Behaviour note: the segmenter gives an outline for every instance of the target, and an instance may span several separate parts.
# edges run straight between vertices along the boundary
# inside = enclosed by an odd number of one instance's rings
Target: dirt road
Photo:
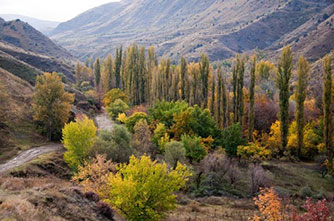
[[[105,112],[100,114],[95,117],[95,121],[99,130],[112,130],[113,126],[114,123],[110,120],[107,113]]]
[[[63,146],[64,145],[60,144],[56,143],[58,144],[51,144],[43,146],[30,149],[26,151],[24,151],[20,153],[14,158],[8,161],[7,163],[0,165],[0,173],[10,170],[19,166],[34,159],[43,154],[51,152],[58,151],[62,150]]]
[[[20,153],[14,158],[8,161],[7,163],[0,165],[0,174],[24,164],[25,163],[37,158],[38,156],[51,152],[60,151],[63,149],[63,145],[59,143],[56,143],[34,148],[24,151]],[[106,113],[105,112],[103,113],[98,115],[95,119],[97,126],[99,130],[103,129],[104,130],[112,130],[113,124]]]

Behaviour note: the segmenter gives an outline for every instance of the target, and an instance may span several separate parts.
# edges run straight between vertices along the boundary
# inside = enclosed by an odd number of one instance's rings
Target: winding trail
[[[1,165],[0,166],[0,174],[5,172],[22,165],[25,163],[35,159],[41,155],[44,154],[52,152],[56,152],[64,150],[63,144],[59,143],[54,143],[52,144],[45,145],[38,147],[29,149],[20,153],[15,157],[7,162]],[[113,122],[108,117],[107,113],[103,112],[95,117],[96,124],[100,131],[101,130],[112,130],[113,126]]]

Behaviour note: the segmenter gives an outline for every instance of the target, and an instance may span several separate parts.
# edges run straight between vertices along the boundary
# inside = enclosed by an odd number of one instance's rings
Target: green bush
[[[177,165],[178,162],[182,162],[181,163],[185,160],[185,150],[184,146],[182,142],[172,141],[165,145],[165,151],[164,155],[165,161],[175,169]]]
[[[112,119],[116,119],[120,113],[123,113],[129,109],[129,107],[124,101],[120,99],[116,99],[115,101],[108,106],[107,111],[109,115]]]
[[[128,129],[131,133],[134,133],[134,127],[139,120],[143,119],[147,121],[149,124],[148,119],[148,117],[146,113],[142,112],[136,112],[130,116],[126,121],[125,124]]]
[[[198,162],[206,156],[206,151],[200,141],[200,137],[194,136],[192,137],[188,135],[182,135],[181,140],[185,148],[186,152],[186,157],[188,157],[190,161],[191,162],[195,161]]]
[[[108,161],[110,158],[114,162],[128,162],[130,156],[134,153],[134,149],[131,144],[131,136],[126,127],[122,125],[115,125],[112,131],[108,131],[104,130],[100,131],[96,142],[94,150],[92,151],[92,155],[102,154],[106,154]]]
[[[242,135],[241,127],[239,123],[235,124],[233,124],[233,125],[225,129],[222,133],[221,138],[222,136],[222,140],[221,142],[224,149],[225,147],[226,152],[229,156],[233,156],[236,157],[237,155],[237,150],[238,146],[246,145],[247,143],[246,139],[243,138]]]

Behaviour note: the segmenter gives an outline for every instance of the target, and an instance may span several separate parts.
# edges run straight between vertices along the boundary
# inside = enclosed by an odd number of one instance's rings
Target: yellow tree
[[[82,166],[87,158],[92,149],[91,149],[95,143],[96,139],[96,135],[97,129],[94,124],[93,120],[91,120],[86,116],[76,118],[76,122],[71,122],[65,125],[62,131],[63,133],[63,137],[62,141],[66,150],[67,150],[64,155],[64,160],[73,170],[77,170],[79,166]]]
[[[64,85],[61,80],[61,77],[54,73],[46,73],[43,75],[37,76],[34,96],[33,97],[33,110],[34,114],[33,117],[34,119],[42,129],[42,132],[46,133],[49,140],[53,139],[60,138],[60,132],[64,125],[68,120],[70,116],[70,112],[74,98],[73,94],[66,93],[64,89]]]

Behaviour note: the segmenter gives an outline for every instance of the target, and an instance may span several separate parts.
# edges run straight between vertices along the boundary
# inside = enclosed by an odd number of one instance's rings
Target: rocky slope
[[[315,32],[321,34],[316,30],[321,29],[326,32],[320,35],[331,36],[332,29],[325,31],[323,22],[333,23],[330,17],[334,14],[333,2],[324,0],[212,0],[123,0],[119,2],[110,3],[90,10],[65,23],[61,23],[51,34],[51,38],[61,45],[77,55],[82,59],[91,55],[98,56],[104,56],[116,47],[136,42],[143,46],[155,45],[159,54],[176,59],[181,55],[185,55],[190,59],[197,59],[201,52],[207,52],[212,60],[218,60],[230,57],[236,53],[252,50],[256,48],[264,50],[277,50],[283,45],[304,38],[306,32]],[[310,37],[305,40],[305,47],[300,43],[299,50],[307,52],[306,54],[315,59],[329,51],[329,47],[313,49],[308,47],[315,39]],[[321,39],[330,46],[332,41],[325,37]]]

